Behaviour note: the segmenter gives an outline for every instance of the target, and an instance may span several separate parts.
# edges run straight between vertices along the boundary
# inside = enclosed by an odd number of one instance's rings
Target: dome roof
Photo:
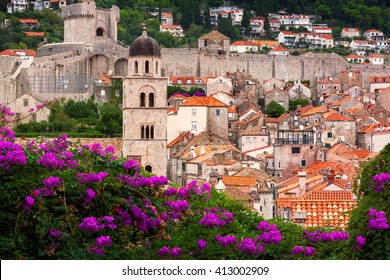
[[[146,31],[144,30],[141,36],[134,40],[132,44],[130,45],[129,56],[154,56],[161,57],[161,54],[160,47],[157,41],[151,37],[147,35]]]

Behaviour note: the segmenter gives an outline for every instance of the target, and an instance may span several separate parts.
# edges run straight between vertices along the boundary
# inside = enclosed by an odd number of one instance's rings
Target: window
[[[197,128],[197,122],[196,121],[192,121],[191,124],[191,130],[195,130],[196,132]]]
[[[140,95],[140,107],[145,107],[145,102],[146,94],[142,92]]]
[[[195,117],[197,113],[197,109],[192,109],[192,116]]]
[[[146,166],[145,167],[145,171],[148,171],[146,172],[152,173],[152,166],[148,165]]]
[[[257,138],[256,137],[252,137],[252,142],[255,143],[257,142]]]
[[[154,107],[154,94],[153,93],[149,93],[149,107]]]
[[[301,166],[304,167],[306,166],[306,160],[301,160]]]
[[[262,206],[260,206],[260,211],[262,211]]]
[[[327,134],[327,138],[332,138],[333,136],[332,132],[328,132]]]
[[[245,143],[250,144],[250,137],[245,137],[245,141],[246,139]]]
[[[299,154],[300,152],[300,147],[292,147],[292,154]]]
[[[102,28],[98,28],[96,31],[96,36],[103,36],[104,32]]]
[[[150,131],[150,139],[154,139],[154,126],[151,126]]]
[[[346,122],[345,125],[345,129],[348,130],[350,129],[350,123]]]
[[[30,100],[27,99],[23,99],[23,106],[27,107],[29,103],[28,101]]]
[[[147,61],[149,60],[145,61],[145,73],[149,73],[149,61]]]
[[[191,84],[192,82],[189,78],[186,82],[187,84]]]
[[[141,126],[141,139],[144,139],[145,137],[145,130],[144,126]]]
[[[215,116],[220,116],[220,109],[216,109],[215,114],[217,115]]]
[[[206,39],[204,42],[204,47],[207,47],[208,45],[208,41]]]
[[[383,113],[381,111],[380,116],[381,117],[383,117]]]
[[[156,66],[155,73],[158,74],[158,61],[156,61]]]
[[[135,61],[134,67],[135,69],[135,73],[139,74],[138,73],[138,61]]]

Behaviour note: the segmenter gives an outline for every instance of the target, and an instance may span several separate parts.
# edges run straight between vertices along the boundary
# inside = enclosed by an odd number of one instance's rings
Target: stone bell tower
[[[123,155],[139,159],[142,166],[148,171],[158,175],[167,175],[167,111],[166,102],[168,79],[161,76],[161,54],[160,47],[156,40],[148,36],[145,29],[141,36],[134,40],[130,47],[128,62],[128,75],[123,82]]]

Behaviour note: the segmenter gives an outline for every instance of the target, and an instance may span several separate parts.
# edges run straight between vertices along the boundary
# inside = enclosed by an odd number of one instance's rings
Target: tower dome
[[[139,56],[148,56],[161,57],[161,52],[160,47],[157,41],[151,37],[147,35],[147,34],[146,30],[144,30],[141,36],[134,40],[132,44],[130,45],[129,54],[130,57]]]

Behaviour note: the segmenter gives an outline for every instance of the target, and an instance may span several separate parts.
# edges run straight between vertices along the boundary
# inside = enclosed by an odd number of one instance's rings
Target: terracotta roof
[[[177,108],[173,107],[169,107],[168,110],[168,114],[171,113],[177,113]]]
[[[324,120],[327,121],[354,121],[354,119],[347,117],[343,116],[336,112],[329,112],[324,114]]]
[[[213,97],[207,96],[200,96],[202,97],[197,96],[193,96],[189,98],[179,106],[199,106],[218,107],[228,107],[226,104],[220,101]]]
[[[14,56],[32,56],[36,57],[37,55],[36,51],[32,50],[28,50],[14,49],[8,49],[1,52],[0,53],[0,57],[1,55]]]
[[[232,44],[229,46],[258,46],[257,44],[251,41],[237,41]]]
[[[347,101],[352,97],[348,95],[349,96],[347,96],[340,100],[333,102],[329,102],[328,105],[335,106],[341,105],[342,104]]]
[[[254,188],[256,187],[256,178],[254,177],[235,176],[234,176],[223,176],[222,181],[226,186],[230,185],[231,186],[246,186]]]
[[[358,133],[390,133],[390,123],[380,123],[378,124],[371,124],[365,127],[358,131]]]
[[[201,37],[199,39],[205,40],[206,39],[215,39],[230,40],[230,38],[224,35],[218,31],[216,30],[214,30]]]
[[[341,83],[340,80],[329,77],[326,77],[322,79],[317,82],[317,84],[339,84]]]
[[[271,90],[264,93],[264,95],[269,95],[274,92],[279,91],[277,92],[281,92],[285,94],[288,94],[288,92],[281,89],[277,87],[276,87]]]
[[[375,29],[371,29],[369,30],[368,30],[365,32],[363,33],[382,33],[384,32]]]
[[[271,49],[273,50],[270,51],[290,51],[285,48],[281,46],[277,46]]]
[[[26,31],[22,33],[26,34],[27,36],[34,37],[44,37],[44,32],[30,32]]]
[[[161,24],[160,27],[162,29],[182,29],[182,26],[180,25],[175,25]]]
[[[318,113],[324,113],[328,110],[327,109],[325,106],[317,106],[319,107],[314,107],[306,111],[305,113],[301,114],[301,116],[307,116],[312,115]]]
[[[346,228],[349,221],[349,214],[357,206],[357,200],[353,199],[352,191],[348,190],[349,191],[311,191],[296,199],[291,201],[292,215],[294,216],[296,212],[306,212],[307,216],[305,223],[305,227],[328,226],[332,226],[338,228]]]
[[[359,32],[359,29],[357,28],[343,28],[344,31],[349,32]]]
[[[291,202],[293,198],[291,197],[277,197],[276,202],[278,208],[283,208],[281,207],[287,208],[291,208]]]
[[[246,205],[251,206],[250,200],[249,202],[250,197],[249,193],[251,192],[252,188],[253,187],[249,187],[239,186],[241,187],[233,186],[226,186],[225,190],[225,194],[230,197],[236,200],[242,201],[243,200],[244,201]]]
[[[32,23],[37,24],[39,22],[38,19],[20,19],[20,22],[23,23]]]
[[[356,53],[352,53],[347,56],[346,57],[346,58],[357,59],[364,59],[364,58],[355,54]]]
[[[274,154],[270,154],[265,157],[267,158],[274,158]]]
[[[250,126],[248,127],[244,130],[244,131],[239,134],[240,136],[245,135],[267,135],[267,133],[262,132],[262,128],[257,126]]]
[[[390,83],[390,75],[386,76],[370,76],[369,79],[370,83]]]
[[[182,134],[181,132],[179,136],[178,136],[167,145],[167,147],[171,147],[177,144],[181,139],[183,137],[187,134],[189,134],[189,132],[182,132]]]
[[[237,113],[236,106],[234,105],[230,106],[228,108],[228,113]]]

